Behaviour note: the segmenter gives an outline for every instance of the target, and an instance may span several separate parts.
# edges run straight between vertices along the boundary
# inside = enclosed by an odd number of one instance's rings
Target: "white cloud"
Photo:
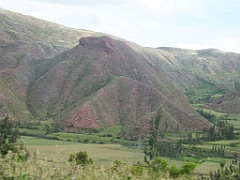
[[[196,50],[203,49],[207,49],[212,48],[224,51],[235,52],[240,53],[240,39],[238,39],[230,37],[218,37],[210,39],[209,40],[209,41],[202,43],[179,43],[175,44],[176,47],[180,47],[188,49],[192,49]]]
[[[221,0],[213,0],[209,2],[208,0],[186,0],[182,1],[178,0],[116,0],[103,0],[99,1],[89,0],[87,1],[81,0],[9,0],[0,0],[0,6],[7,9],[61,24],[72,27],[107,33],[127,39],[144,46],[150,46],[154,47],[165,46],[173,46],[196,49],[207,48],[216,48],[231,51],[235,51],[240,52],[239,47],[240,37],[238,33],[240,29],[232,28],[230,22],[227,26],[220,21],[224,14],[220,17],[214,14],[216,9],[224,11],[223,5],[227,3]],[[235,6],[227,6],[228,13]],[[214,19],[210,19],[213,15]]]
[[[144,9],[149,12],[153,13],[157,15],[166,16],[166,17],[171,16],[188,15],[196,17],[204,17],[206,12],[205,11],[205,7],[197,0],[194,1],[190,0],[179,1],[175,0],[141,0],[141,4],[142,4]]]
[[[232,51],[240,53],[240,38],[236,39],[238,38],[228,37],[218,37],[212,41],[213,46],[218,48],[219,49],[227,51]]]
[[[141,2],[144,7],[147,11],[156,12],[160,13],[158,14],[163,14],[167,15],[172,13],[175,9],[174,2],[173,4],[172,0],[151,0],[145,1],[147,0],[141,0]]]

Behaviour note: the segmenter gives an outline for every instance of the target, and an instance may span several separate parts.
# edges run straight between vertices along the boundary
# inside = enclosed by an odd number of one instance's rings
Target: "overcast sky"
[[[114,35],[134,42],[142,46],[159,47],[167,46],[194,49],[216,48],[222,50],[240,52],[240,0],[0,0],[0,7],[61,24],[70,27],[92,30],[98,32],[102,32]]]

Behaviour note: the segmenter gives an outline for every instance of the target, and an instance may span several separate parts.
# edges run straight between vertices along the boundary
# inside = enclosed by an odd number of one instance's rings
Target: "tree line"
[[[208,129],[205,129],[201,132],[195,132],[197,133],[189,132],[187,133],[186,137],[177,141],[173,142],[160,142],[158,141],[159,133],[159,126],[162,119],[162,113],[163,111],[161,107],[157,110],[157,111],[155,116],[152,116],[150,122],[150,128],[148,145],[147,146],[144,150],[145,158],[145,162],[148,163],[155,157],[159,156],[172,157],[176,157],[182,153],[184,149],[183,144],[187,144],[194,145],[201,144],[204,142],[222,140],[231,140],[236,138],[235,135],[234,130],[235,130],[234,126],[229,124],[226,120],[222,120]],[[205,153],[209,154],[207,155],[224,157],[225,145],[224,144],[220,145],[213,145],[213,147],[211,151]],[[202,150],[198,152],[201,153]],[[194,150],[197,151],[197,149]],[[185,153],[187,153],[186,150]]]

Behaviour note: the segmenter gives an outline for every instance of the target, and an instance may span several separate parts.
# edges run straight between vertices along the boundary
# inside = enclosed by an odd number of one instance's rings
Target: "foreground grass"
[[[181,173],[176,176],[173,175],[176,174],[171,171],[172,167],[169,162],[164,168],[158,160],[159,164],[155,164],[151,163],[150,165],[138,164],[134,165],[120,161],[116,161],[108,164],[100,165],[102,166],[88,165],[82,166],[77,164],[73,162],[62,162],[52,161],[44,159],[39,158],[38,154],[34,153],[30,154],[25,151],[22,151],[18,154],[14,154],[10,152],[3,158],[0,157],[0,179],[19,179],[23,180],[36,179],[66,179],[64,180],[73,179],[77,180],[80,179],[97,179],[134,180],[139,180],[137,179],[146,180],[152,180],[159,179],[163,180],[168,179],[168,180],[175,179],[181,180],[194,179],[198,179],[201,177],[191,173]],[[214,168],[218,168],[214,162],[209,160],[208,165],[204,164],[200,164],[199,166],[207,175],[210,170],[214,170]],[[26,160],[26,155],[29,157]]]
[[[77,179],[107,179],[124,180],[122,179],[130,180],[141,179],[145,180],[166,179],[194,179],[195,175],[189,174],[195,167],[194,163],[192,168],[188,168],[189,163],[184,164],[181,168],[177,168],[172,166],[168,166],[168,163],[160,158],[156,161],[152,161],[150,165],[144,165],[139,163],[134,165],[120,161],[116,161],[107,165],[102,165],[97,167],[93,165],[78,165],[74,162],[63,162],[51,161],[44,159],[39,158],[36,153],[30,153],[26,150],[22,150],[17,154],[10,152],[4,157],[0,157],[0,179],[19,179],[23,180],[34,179]],[[190,171],[186,171],[186,167]],[[173,173],[172,168],[175,168]],[[177,171],[177,174],[174,172]]]

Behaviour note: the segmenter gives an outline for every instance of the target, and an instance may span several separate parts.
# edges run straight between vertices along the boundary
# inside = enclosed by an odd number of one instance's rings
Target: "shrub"
[[[106,136],[108,137],[112,137],[112,134],[107,134]]]
[[[185,162],[181,168],[180,172],[182,173],[180,174],[190,174],[190,172],[191,172],[196,168],[196,164],[192,162]]]
[[[196,168],[196,164],[192,162],[185,162],[181,168],[178,168],[173,165],[169,168],[169,173],[171,177],[175,178],[182,174],[186,174],[188,175]]]
[[[90,140],[88,139],[84,139],[83,143],[84,142],[85,143],[89,143]]]
[[[144,172],[144,167],[140,165],[136,165],[138,166],[133,166],[131,172],[132,174],[138,176],[142,176]]]
[[[5,143],[5,145],[4,143],[0,149],[0,151],[1,155],[5,156],[8,152],[9,151],[13,151],[11,152],[16,153],[18,150],[15,143]]]
[[[86,152],[87,151],[81,151],[75,154],[71,154],[70,153],[69,162],[75,162],[77,164],[83,165],[92,164],[93,162],[94,161],[90,158],[88,158],[88,156]]]
[[[151,166],[153,171],[156,172],[160,172],[158,171],[165,170],[167,168],[168,164],[169,163],[165,160],[163,160],[159,157],[157,157],[153,159],[150,166]]]
[[[173,165],[169,168],[169,173],[171,177],[176,178],[180,175],[180,169],[179,169]]]

